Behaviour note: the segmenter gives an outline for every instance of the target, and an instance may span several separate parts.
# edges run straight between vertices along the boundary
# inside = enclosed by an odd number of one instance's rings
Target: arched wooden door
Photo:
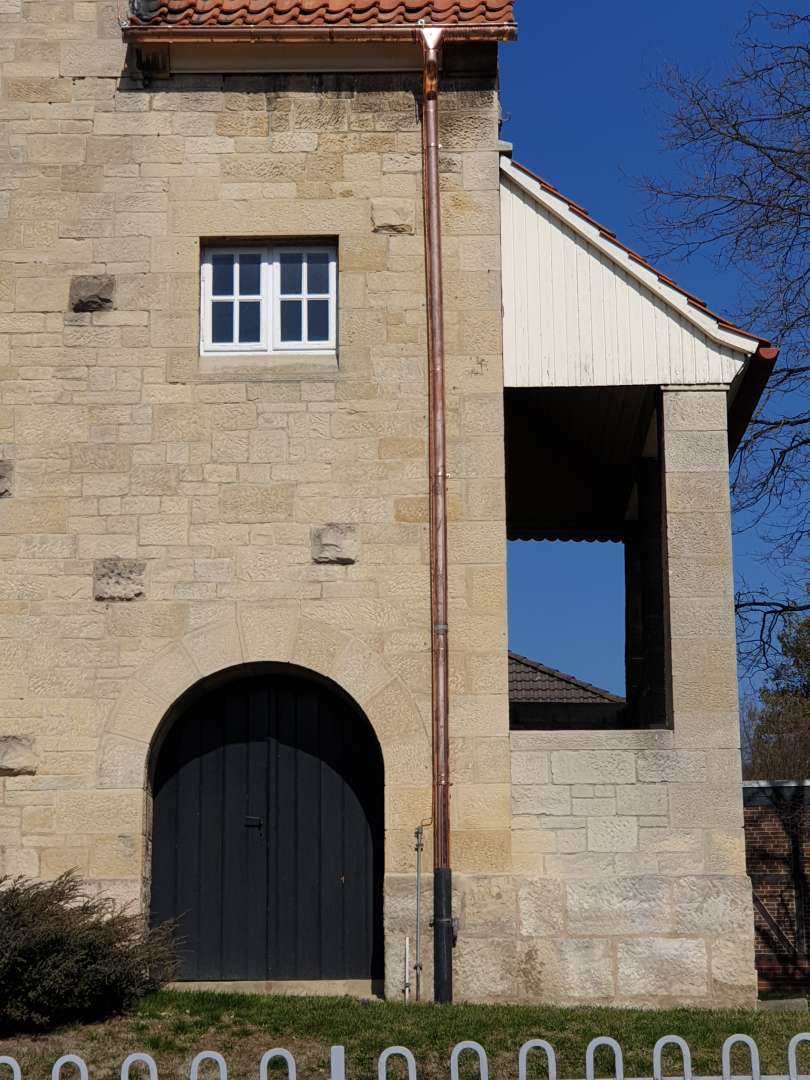
[[[379,744],[366,718],[344,695],[314,677],[273,673],[239,677],[194,699],[176,717],[158,750],[153,772],[152,922],[180,918],[182,979],[193,981],[362,980],[382,978],[383,766]]]

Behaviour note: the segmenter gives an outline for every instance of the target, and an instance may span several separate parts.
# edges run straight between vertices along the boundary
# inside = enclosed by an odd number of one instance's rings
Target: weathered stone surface
[[[636,779],[636,755],[629,751],[615,750],[607,751],[583,749],[577,750],[553,751],[551,757],[552,778],[555,784],[579,784],[583,783],[606,784],[612,783],[623,784],[633,783]]]
[[[571,796],[569,787],[547,784],[535,784],[531,785],[513,785],[512,790],[512,812],[517,815],[530,814],[553,815],[568,816],[571,812]]]
[[[515,881],[509,876],[494,876],[483,875],[466,877],[462,883],[461,917],[465,937],[509,938],[514,936],[515,920]]]
[[[343,565],[351,565],[357,562],[359,551],[359,538],[357,526],[331,523],[320,527],[314,527],[311,531],[311,548],[313,562],[317,563]]]
[[[371,208],[373,229],[378,233],[385,233],[393,235],[406,234],[415,234],[415,203],[411,200],[384,198],[373,199]]]
[[[113,306],[115,290],[115,279],[110,275],[81,275],[72,278],[70,283],[69,304],[72,311],[79,312],[88,312],[110,310]]]
[[[0,461],[0,498],[8,498],[13,494],[14,466],[12,462],[4,461]]]
[[[632,852],[638,848],[638,827],[636,822],[633,818],[625,817],[590,818],[587,826],[588,850],[596,852]]]
[[[564,940],[560,947],[560,967],[563,992],[570,998],[586,1000],[593,999],[610,999],[614,993],[613,961],[609,942],[605,940]]]
[[[565,898],[562,882],[548,879],[537,879],[519,882],[517,894],[519,925],[519,931],[522,936],[531,938],[552,936],[563,932],[565,921]]]
[[[681,877],[673,883],[674,930],[685,933],[701,933],[721,934],[744,931],[751,928],[751,886],[748,877]]]
[[[11,776],[32,775],[36,773],[36,759],[34,751],[34,741],[30,736],[0,736],[0,777]]]
[[[146,565],[145,561],[117,558],[105,558],[94,561],[94,600],[105,601],[131,601],[141,599],[145,596],[145,579]]]
[[[571,881],[566,884],[568,922],[569,932],[576,934],[592,934],[605,933],[607,929],[613,934],[636,934],[670,930],[672,922],[669,887],[662,879],[650,877],[586,881]]]
[[[620,943],[618,953],[619,991],[624,997],[656,998],[660,997],[705,998],[708,991],[708,961],[706,945],[703,941],[670,939],[652,937]]]

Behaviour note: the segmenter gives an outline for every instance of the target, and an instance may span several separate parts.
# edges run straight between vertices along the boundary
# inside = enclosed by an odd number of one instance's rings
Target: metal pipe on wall
[[[423,51],[423,81],[422,126],[429,386],[428,420],[429,426],[431,634],[433,779],[434,937],[434,1001],[445,1004],[453,1001],[453,949],[452,884],[450,859],[449,772],[448,588],[447,545],[447,493],[442,242],[439,166],[440,152],[438,110],[440,53],[443,35],[441,28],[423,28],[421,32]]]

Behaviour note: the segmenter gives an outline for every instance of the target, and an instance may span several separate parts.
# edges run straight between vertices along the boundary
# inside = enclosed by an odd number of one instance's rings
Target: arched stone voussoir
[[[150,695],[160,702],[164,703],[167,710],[186,690],[200,679],[201,673],[182,641],[174,643],[150,660],[139,669],[138,676],[139,681],[149,687]]]
[[[384,757],[393,765],[407,751],[414,763],[429,762],[430,734],[412,693],[387,664],[383,656],[361,640],[327,623],[301,617],[298,605],[246,602],[193,630],[145,663],[129,680],[111,712],[101,737],[97,765],[97,784],[103,788],[142,786],[145,782],[149,752],[162,723],[180,698],[205,677],[246,663],[290,664],[327,678],[346,692],[364,712],[378,739]]]
[[[112,711],[105,724],[104,735],[113,734],[138,742],[148,747],[161,720],[171,703],[167,704],[153,695],[148,683],[143,683],[137,675],[133,675],[119,696]]]
[[[240,629],[235,612],[231,611],[224,616],[219,617],[186,635],[183,640],[183,646],[198,670],[200,677],[204,677],[228,668],[238,666],[244,662],[244,656]]]
[[[298,628],[300,614],[299,605],[269,602],[255,603],[242,602],[237,605],[236,617],[244,662],[267,662],[290,663]]]
[[[99,789],[120,789],[145,788],[147,780],[147,767],[150,743],[115,733],[108,733],[103,736],[97,758],[96,784]]]
[[[300,667],[313,671],[337,682],[336,673],[336,662],[341,653],[345,650],[350,641],[350,636],[343,631],[329,624],[302,617],[299,621],[292,651],[291,662]]]
[[[331,678],[347,692],[364,709],[376,693],[395,680],[395,675],[382,656],[360,639],[348,637],[343,648],[336,657],[332,665]]]

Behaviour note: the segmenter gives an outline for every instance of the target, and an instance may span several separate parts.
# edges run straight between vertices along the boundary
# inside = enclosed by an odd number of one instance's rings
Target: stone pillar
[[[753,946],[753,913],[745,870],[739,723],[727,439],[727,398],[724,389],[680,388],[663,390],[661,431],[664,474],[664,561],[668,608],[668,714],[673,733],[673,751],[669,765],[662,761],[669,787],[672,830],[703,841],[693,855],[691,874],[705,875],[703,889],[710,889],[717,903],[694,906],[689,926],[680,929],[705,936],[710,947],[712,996],[716,1002],[752,1001],[756,994]]]

